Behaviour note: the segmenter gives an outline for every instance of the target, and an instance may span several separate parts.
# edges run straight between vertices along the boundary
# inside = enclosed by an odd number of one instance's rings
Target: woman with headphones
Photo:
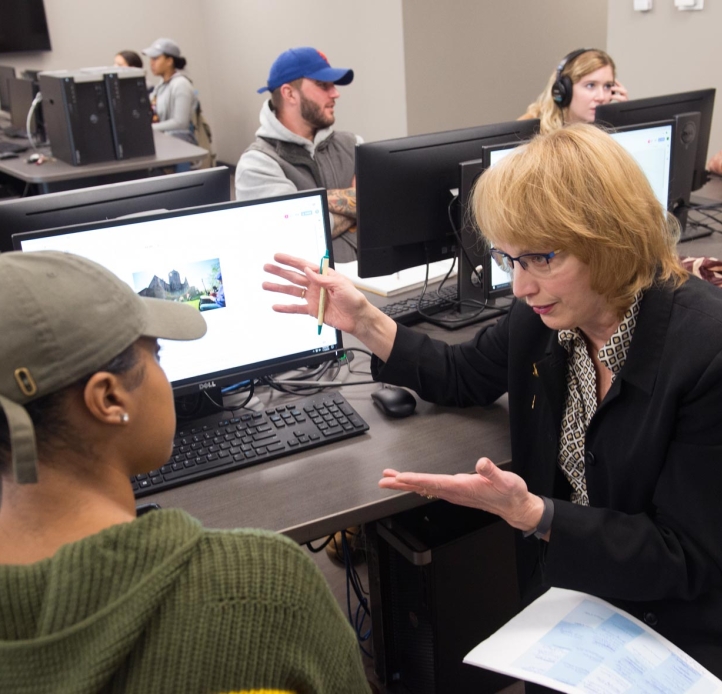
[[[616,69],[612,58],[604,51],[597,49],[578,49],[565,56],[551,76],[546,88],[520,119],[539,118],[541,132],[546,133],[571,123],[580,122],[593,122],[595,118],[595,110],[598,105],[606,104],[612,101],[628,101],[627,90],[616,79]]]

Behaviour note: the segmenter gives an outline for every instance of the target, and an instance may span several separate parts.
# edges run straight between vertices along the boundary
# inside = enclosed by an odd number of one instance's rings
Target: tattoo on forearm
[[[349,188],[345,189],[336,189],[327,191],[328,195],[329,208],[331,212],[338,214],[343,215],[352,219],[356,219],[356,192],[355,188]]]
[[[332,213],[333,221],[332,237],[335,238],[348,231],[355,232],[356,230],[356,225],[355,220],[345,215]]]

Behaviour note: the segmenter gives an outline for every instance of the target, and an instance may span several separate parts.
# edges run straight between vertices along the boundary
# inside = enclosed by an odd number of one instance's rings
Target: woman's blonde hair
[[[479,230],[488,243],[503,248],[507,244],[523,251],[546,252],[560,250],[574,256],[590,267],[592,290],[604,296],[620,317],[631,304],[636,294],[658,282],[670,281],[677,287],[689,277],[675,254],[679,228],[676,220],[662,208],[644,174],[633,158],[605,132],[592,124],[575,124],[540,136],[519,147],[480,177],[472,194],[472,210]]]
[[[552,98],[552,87],[557,78],[556,68],[550,77],[545,89],[533,103],[528,108],[522,119],[536,118],[540,119],[540,132],[545,133],[562,127],[567,120],[569,106],[560,108]],[[566,64],[560,75],[569,77],[573,86],[587,75],[601,68],[608,66],[612,68],[613,76],[616,80],[616,67],[612,59],[606,52],[596,49],[592,49],[581,54]]]

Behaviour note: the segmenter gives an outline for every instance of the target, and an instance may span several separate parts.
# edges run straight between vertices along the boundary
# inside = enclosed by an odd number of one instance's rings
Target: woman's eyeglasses
[[[522,269],[528,272],[533,276],[544,276],[550,274],[550,261],[562,251],[560,249],[546,254],[534,253],[528,253],[515,257],[497,249],[491,247],[490,255],[500,268],[509,274],[513,274],[514,267],[514,263],[518,262]]]

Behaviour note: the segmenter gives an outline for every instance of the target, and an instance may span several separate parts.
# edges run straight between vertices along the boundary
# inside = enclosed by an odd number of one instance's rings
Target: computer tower
[[[105,72],[104,79],[109,99],[111,124],[116,158],[120,160],[143,156],[151,156],[155,154],[154,140],[152,128],[152,110],[145,75],[141,70],[131,68],[117,71]]]
[[[109,101],[103,73],[40,72],[39,81],[43,100],[45,125],[53,156],[75,166],[111,161],[116,158],[111,127]]]
[[[366,526],[369,555],[369,576],[375,670],[391,691],[415,694],[447,694],[451,692],[497,692],[515,681],[503,675],[464,664],[463,659],[470,650],[513,617],[519,609],[513,530],[496,516],[442,502],[436,502]]]

